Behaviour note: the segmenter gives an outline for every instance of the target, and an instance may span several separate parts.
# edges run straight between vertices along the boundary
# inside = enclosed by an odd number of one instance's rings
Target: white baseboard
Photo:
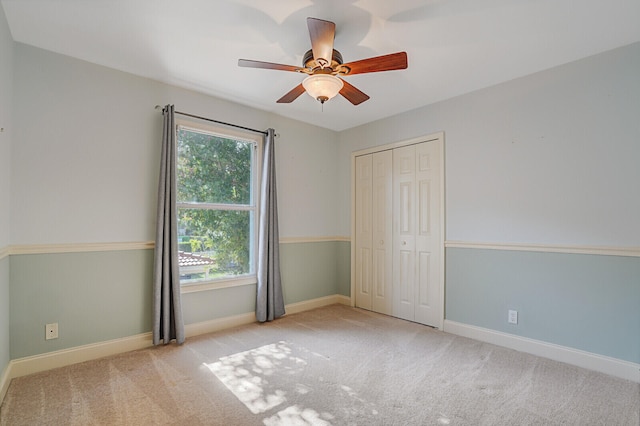
[[[6,395],[11,379],[18,377],[108,356],[140,349],[152,346],[152,333],[144,333],[137,335],[97,343],[11,360],[0,378],[0,405]],[[191,337],[251,323],[256,321],[254,312],[253,312],[192,324],[185,325],[185,337]],[[284,306],[288,314],[297,313],[312,309],[337,303],[349,305],[351,301],[349,297],[338,294],[291,304]]]
[[[635,382],[640,383],[640,364],[635,363],[563,346],[527,338],[448,320],[444,321],[444,331],[450,333],[486,342],[542,357],[596,371]]]
[[[117,354],[148,347],[152,345],[152,337],[151,333],[144,333],[142,334],[86,345],[71,348],[17,359],[10,361],[9,365],[11,378],[13,378],[61,367]]]
[[[7,392],[11,380],[10,373],[10,363],[4,370],[1,375],[0,378],[0,405],[1,405]]]
[[[293,314],[337,303],[338,304],[350,305],[350,297],[342,295],[337,294],[335,295],[327,296],[319,298],[296,303],[290,304],[285,306],[287,314]]]
[[[255,312],[248,313],[187,325],[185,327],[185,333],[186,337],[192,337],[222,330],[242,325],[249,324],[256,322]],[[350,298],[346,296],[336,294],[315,299],[289,304],[285,306],[286,314],[292,314],[302,312],[321,307],[337,303],[350,305]]]
[[[238,326],[256,322],[255,312],[248,312],[250,313],[241,314],[229,317],[225,317],[202,322],[185,325],[185,337],[194,337],[200,335],[214,332]]]

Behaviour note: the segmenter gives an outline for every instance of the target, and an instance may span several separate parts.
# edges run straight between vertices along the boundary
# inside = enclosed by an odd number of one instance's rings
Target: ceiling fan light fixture
[[[318,74],[316,75],[312,75],[306,78],[302,83],[303,86],[307,93],[313,98],[323,103],[337,95],[343,87],[344,83],[340,78],[329,74]]]
[[[355,106],[367,101],[370,97],[346,81],[336,76],[345,77],[350,75],[406,69],[408,65],[406,52],[400,52],[344,63],[341,53],[333,48],[335,36],[335,23],[317,18],[307,17],[307,23],[312,48],[303,55],[302,67],[245,59],[240,59],[237,65],[244,67],[259,68],[303,73],[309,76],[275,102],[280,103],[291,103],[306,91],[311,97],[323,103],[334,97],[339,93],[348,101]]]

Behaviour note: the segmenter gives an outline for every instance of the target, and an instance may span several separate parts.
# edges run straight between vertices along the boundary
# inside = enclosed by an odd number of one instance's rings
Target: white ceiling
[[[342,130],[549,68],[640,40],[640,0],[255,0],[1,0],[14,40],[66,55],[233,101],[334,130]],[[405,70],[350,76],[347,80],[372,98],[357,107],[339,96],[323,106],[305,94],[290,104],[276,104],[276,100],[302,81],[304,75],[298,73],[237,67],[237,60],[242,58],[300,66],[303,54],[311,47],[306,22],[308,16],[336,22],[335,48],[341,52],[345,62],[402,51],[407,51],[409,68]]]

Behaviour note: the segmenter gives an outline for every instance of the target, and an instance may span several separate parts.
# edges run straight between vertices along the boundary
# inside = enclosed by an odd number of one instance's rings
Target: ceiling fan
[[[238,65],[242,67],[260,68],[304,73],[308,75],[303,82],[280,98],[276,103],[289,103],[295,100],[305,91],[315,99],[323,103],[335,96],[339,93],[355,106],[369,99],[369,96],[339,77],[345,77],[351,75],[403,69],[407,69],[407,52],[400,52],[356,61],[345,64],[339,51],[335,50],[333,46],[335,35],[335,23],[329,21],[308,17],[307,21],[311,42],[312,49],[305,53],[302,67],[244,59],[239,59]]]

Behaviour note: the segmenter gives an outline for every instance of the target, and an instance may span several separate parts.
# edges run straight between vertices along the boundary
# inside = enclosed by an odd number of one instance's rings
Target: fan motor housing
[[[312,50],[308,50],[303,57],[303,67],[312,72],[320,74],[322,73],[333,74],[347,74],[351,70],[347,67],[342,67],[343,61],[342,54],[338,51],[334,49],[333,50],[330,67],[329,65],[324,68],[317,64],[314,58]]]

